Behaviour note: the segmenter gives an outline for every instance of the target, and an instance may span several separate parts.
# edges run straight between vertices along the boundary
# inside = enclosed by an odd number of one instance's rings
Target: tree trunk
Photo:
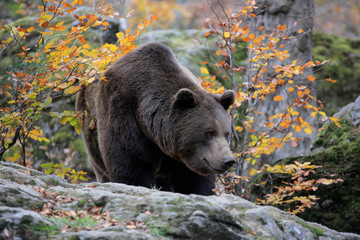
[[[277,25],[287,25],[286,35],[294,37],[283,42],[290,56],[286,61],[273,60],[267,67],[268,71],[266,77],[274,77],[274,65],[279,65],[290,64],[297,59],[297,64],[301,65],[312,60],[312,40],[313,18],[314,5],[313,0],[257,0],[257,18],[254,18],[248,27],[254,34],[259,35],[272,32]],[[274,95],[268,96],[266,100],[257,105],[255,110],[264,113],[261,117],[255,120],[258,130],[260,129],[259,123],[263,123],[271,116],[280,113],[286,113],[287,100],[295,99],[296,94],[288,96],[284,90],[288,87],[285,83],[284,87],[278,87]],[[310,136],[303,131],[300,133],[293,131],[295,137],[304,139],[294,147],[290,146],[290,143],[286,143],[282,149],[278,149],[272,156],[264,155],[261,160],[261,164],[267,163],[274,164],[277,160],[291,156],[296,156],[309,152],[312,141],[315,136],[314,131]],[[299,85],[303,85],[310,88],[312,96],[316,96],[315,89],[315,83],[307,81],[307,76],[312,75],[312,70],[308,68],[302,76],[294,76],[293,81]],[[302,107],[298,109],[300,116],[317,131],[316,119],[311,117],[311,112]],[[284,99],[279,102],[274,102],[272,97],[276,95],[281,95]],[[280,137],[285,133],[273,133],[272,137]],[[255,73],[250,71],[249,76],[249,80],[253,77]],[[298,33],[298,29],[303,29],[303,33]],[[264,26],[263,30],[260,32],[258,28]],[[315,105],[315,100],[310,104]]]

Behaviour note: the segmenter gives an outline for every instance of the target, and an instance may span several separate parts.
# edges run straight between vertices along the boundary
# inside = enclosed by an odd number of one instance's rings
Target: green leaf
[[[42,105],[42,107],[46,107],[50,105],[52,103],[52,99],[51,96],[48,96],[45,100]]]

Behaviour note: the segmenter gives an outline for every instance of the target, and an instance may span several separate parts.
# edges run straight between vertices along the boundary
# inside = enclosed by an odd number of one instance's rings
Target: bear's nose
[[[235,161],[234,157],[226,157],[228,158],[224,158],[223,161],[224,164],[226,169],[229,169],[235,162]]]

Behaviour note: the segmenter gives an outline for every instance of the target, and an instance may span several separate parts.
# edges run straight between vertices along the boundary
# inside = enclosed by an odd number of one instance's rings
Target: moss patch
[[[341,107],[355,100],[360,94],[360,68],[359,64],[360,54],[360,39],[350,39],[318,32],[313,32],[313,60],[321,62],[327,60],[331,62],[324,67],[319,67],[314,69],[315,75],[320,81],[317,84],[317,90],[318,98],[325,103],[327,113],[331,115],[337,111]],[[330,78],[338,80],[337,84],[324,81],[326,78]]]

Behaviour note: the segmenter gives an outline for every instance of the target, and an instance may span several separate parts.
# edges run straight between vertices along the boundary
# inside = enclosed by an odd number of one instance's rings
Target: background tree
[[[313,0],[296,0],[276,1],[260,0],[256,2],[255,14],[258,17],[250,19],[249,28],[256,37],[264,33],[270,33],[278,26],[286,26],[281,39],[277,44],[284,44],[284,50],[288,51],[289,57],[285,59],[272,59],[265,63],[268,71],[260,77],[262,81],[270,81],[276,78],[276,69],[274,66],[288,64],[295,62],[300,65],[304,64],[312,60],[312,38],[314,11],[314,4]],[[297,91],[289,93],[287,90],[289,85],[285,84],[278,86],[276,92],[270,95],[266,101],[253,101],[249,103],[251,107],[254,107],[254,111],[264,113],[254,115],[255,121],[259,124],[254,128],[259,129],[261,124],[265,123],[269,117],[277,114],[286,112],[287,105],[299,96]],[[261,156],[261,165],[266,163],[273,164],[278,160],[291,156],[301,155],[309,152],[312,141],[317,133],[314,130],[309,134],[296,128],[288,130],[294,134],[293,136],[303,140],[299,141],[286,142],[282,149],[278,149],[270,155]],[[294,76],[293,80],[306,89],[310,90],[310,95],[314,98],[306,100],[312,105],[316,107],[316,85],[315,81],[308,81],[308,77],[313,74],[312,68],[306,68],[301,75]],[[312,110],[302,107],[294,107],[304,121],[317,131],[317,119],[311,116]],[[251,82],[256,76],[257,72],[252,70],[252,61],[248,66],[248,73],[245,77],[247,82]],[[273,99],[276,95],[281,96],[283,100],[275,104]],[[283,133],[275,131],[270,135],[280,137]],[[248,61],[253,57],[251,51],[248,53]],[[248,169],[239,174],[245,175]]]
[[[305,30],[298,26],[301,20],[289,19],[290,25],[278,24],[267,29],[262,25],[256,25],[257,21],[266,25],[261,19],[261,15],[270,8],[261,8],[253,1],[248,1],[246,5],[241,5],[237,12],[227,9],[220,3],[220,11],[213,9],[215,20],[207,19],[210,29],[205,35],[207,38],[218,37],[216,44],[219,50],[213,55],[216,63],[211,64],[204,62],[215,75],[210,75],[206,67],[200,69],[205,76],[202,80],[203,86],[214,93],[223,92],[225,85],[230,86],[237,94],[237,100],[231,111],[233,122],[233,150],[239,160],[234,173],[230,173],[221,178],[222,184],[218,190],[234,193],[247,198],[252,197],[250,192],[256,179],[270,173],[288,174],[292,181],[284,188],[275,186],[276,192],[270,187],[270,193],[267,197],[267,204],[281,204],[297,205],[293,213],[304,211],[305,207],[311,207],[316,197],[311,195],[301,196],[303,191],[315,191],[318,185],[334,183],[341,180],[332,180],[322,179],[317,181],[306,179],[318,167],[307,162],[284,165],[275,161],[271,161],[279,150],[284,148],[287,143],[292,147],[298,146],[299,142],[306,141],[308,149],[311,142],[311,136],[317,131],[315,118],[319,115],[327,119],[325,114],[317,104],[314,94],[313,82],[317,79],[310,74],[313,67],[322,63],[311,61],[311,54],[300,60],[300,51],[294,51],[295,57],[290,54],[289,48],[298,47],[306,31],[311,33],[311,22],[305,26]],[[239,60],[239,52],[247,51],[248,59],[246,65]],[[311,38],[306,36],[304,44],[311,44]],[[273,186],[272,178],[263,180]],[[304,132],[301,139],[296,133]],[[310,139],[304,139],[304,135],[309,135]],[[338,125],[337,118],[331,118]],[[300,50],[309,53],[311,50]],[[215,65],[219,70],[212,69]]]

